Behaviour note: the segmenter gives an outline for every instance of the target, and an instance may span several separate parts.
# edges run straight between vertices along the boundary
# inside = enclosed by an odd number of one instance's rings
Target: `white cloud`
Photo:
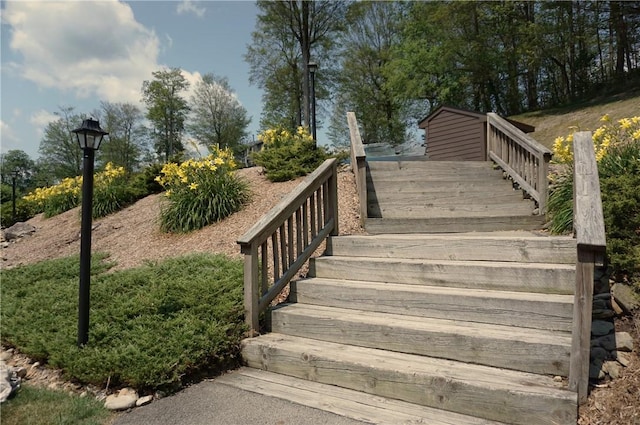
[[[155,33],[137,22],[129,5],[113,0],[96,2],[40,2],[6,1],[3,13],[3,23],[11,26],[10,48],[22,54],[23,62],[17,65],[23,78],[34,82],[41,87],[54,88],[73,91],[78,97],[87,97],[95,95],[100,99],[115,102],[139,102],[142,81],[151,78],[151,73],[158,68],[157,59],[160,43]]]
[[[17,140],[15,133],[9,124],[1,120],[0,121],[0,141],[1,139],[3,145],[8,142],[16,142]]]
[[[56,121],[61,117],[44,109],[40,109],[34,113],[30,116],[29,121],[34,127],[35,132],[38,138],[41,138],[44,134],[44,130],[49,123]]]
[[[206,8],[197,6],[195,2],[191,0],[183,0],[178,3],[176,11],[179,15],[189,13],[194,13],[197,17],[201,18],[205,15]]]

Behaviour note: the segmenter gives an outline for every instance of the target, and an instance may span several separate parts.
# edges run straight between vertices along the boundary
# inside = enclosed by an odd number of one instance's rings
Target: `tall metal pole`
[[[82,348],[88,341],[90,297],[90,280],[91,258],[92,213],[93,183],[94,159],[95,151],[91,148],[83,148],[83,173],[82,196],[81,231],[80,268],[79,303],[78,330],[78,346]]]

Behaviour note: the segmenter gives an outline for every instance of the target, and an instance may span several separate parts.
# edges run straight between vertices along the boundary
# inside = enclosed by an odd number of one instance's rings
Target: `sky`
[[[140,94],[143,81],[152,79],[152,73],[164,67],[180,68],[192,87],[201,75],[212,73],[228,79],[238,98],[252,119],[249,134],[257,134],[262,106],[262,90],[249,84],[249,66],[243,58],[255,27],[257,8],[254,1],[201,1],[187,0],[173,1],[63,0],[59,1],[1,0],[0,129],[0,152],[22,149],[34,160],[39,157],[38,148],[47,123],[58,119],[54,113],[62,107],[74,106],[76,113],[90,114],[99,107],[100,101],[133,103],[145,110]]]

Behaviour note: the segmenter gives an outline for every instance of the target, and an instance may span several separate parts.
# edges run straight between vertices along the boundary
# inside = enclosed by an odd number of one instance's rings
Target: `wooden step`
[[[481,205],[486,204],[489,199],[492,205],[499,205],[504,207],[504,204],[526,202],[531,205],[532,201],[523,201],[522,193],[511,189],[503,191],[496,191],[494,187],[493,190],[481,192],[456,190],[445,191],[441,193],[431,193],[425,192],[421,193],[391,192],[380,194],[373,192],[368,192],[368,196],[367,201],[369,206],[379,205],[380,209],[392,205],[403,204],[419,206],[448,205]]]
[[[277,333],[339,343],[420,355],[534,373],[568,376],[571,345],[571,333],[518,328],[518,327],[417,317],[302,304],[284,304],[272,311],[272,331]]]
[[[375,171],[392,171],[422,169],[434,171],[455,172],[467,170],[482,170],[497,171],[494,167],[494,163],[490,161],[434,161],[430,160],[422,161],[407,161],[400,157],[398,161],[368,161],[367,164],[370,170]]]
[[[375,183],[371,181],[367,181],[367,189],[369,193],[373,192],[380,197],[389,194],[429,194],[427,195],[455,192],[459,192],[494,193],[497,189],[505,191],[508,190],[518,194],[522,192],[513,189],[512,184],[507,181],[503,181],[489,180],[490,181],[479,180],[462,182],[456,180],[452,181],[428,182],[417,180],[404,180],[400,183],[393,181],[386,181],[378,179]]]
[[[537,215],[514,215],[512,216],[461,217],[406,218],[366,218],[365,223],[365,228],[368,233],[375,234],[393,233],[398,234],[421,233],[456,233],[477,231],[482,232],[517,230],[540,230],[545,222],[545,217]]]
[[[501,204],[469,202],[450,204],[443,202],[425,200],[421,201],[417,200],[409,201],[399,201],[395,203],[387,201],[374,202],[368,203],[368,214],[370,217],[393,218],[464,218],[469,217],[473,218],[486,217],[507,217],[517,215],[525,216],[533,214],[535,204],[531,201],[519,199],[512,199]]]
[[[411,258],[415,259],[499,261],[553,263],[576,264],[576,240],[570,237],[552,237],[531,232],[477,232],[453,234],[406,234],[358,235],[333,237],[328,240],[327,248],[329,255],[392,258]]]
[[[356,420],[378,425],[412,425],[423,423],[426,419],[430,425],[501,425],[501,423],[467,416],[380,396],[376,396],[361,392],[348,389],[255,369],[243,367],[233,372],[217,378],[216,382],[253,392],[290,401],[299,404],[336,414]]]
[[[551,377],[415,355],[346,345],[272,333],[255,338],[247,339],[242,342],[242,355],[248,366],[273,372],[346,388],[371,394],[496,421],[525,425],[576,424],[577,394],[563,389]]]
[[[532,263],[426,260],[365,257],[348,257],[325,256],[310,259],[310,276],[337,279],[354,279],[366,281],[383,282],[480,289],[486,289],[557,294],[573,294],[575,283],[575,266],[545,263]]]
[[[437,286],[409,285],[392,283],[315,278],[292,281],[290,296],[291,302],[345,308],[356,308],[365,311],[399,314],[431,318],[449,319],[465,321],[571,332],[572,324],[573,295],[560,295],[445,287]]]

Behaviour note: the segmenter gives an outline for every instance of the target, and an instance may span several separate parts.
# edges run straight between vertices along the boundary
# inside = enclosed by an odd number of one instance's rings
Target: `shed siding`
[[[459,114],[452,111],[444,110],[428,122],[427,135],[427,154],[431,160],[485,160],[484,143],[484,123],[479,118],[463,114]]]

